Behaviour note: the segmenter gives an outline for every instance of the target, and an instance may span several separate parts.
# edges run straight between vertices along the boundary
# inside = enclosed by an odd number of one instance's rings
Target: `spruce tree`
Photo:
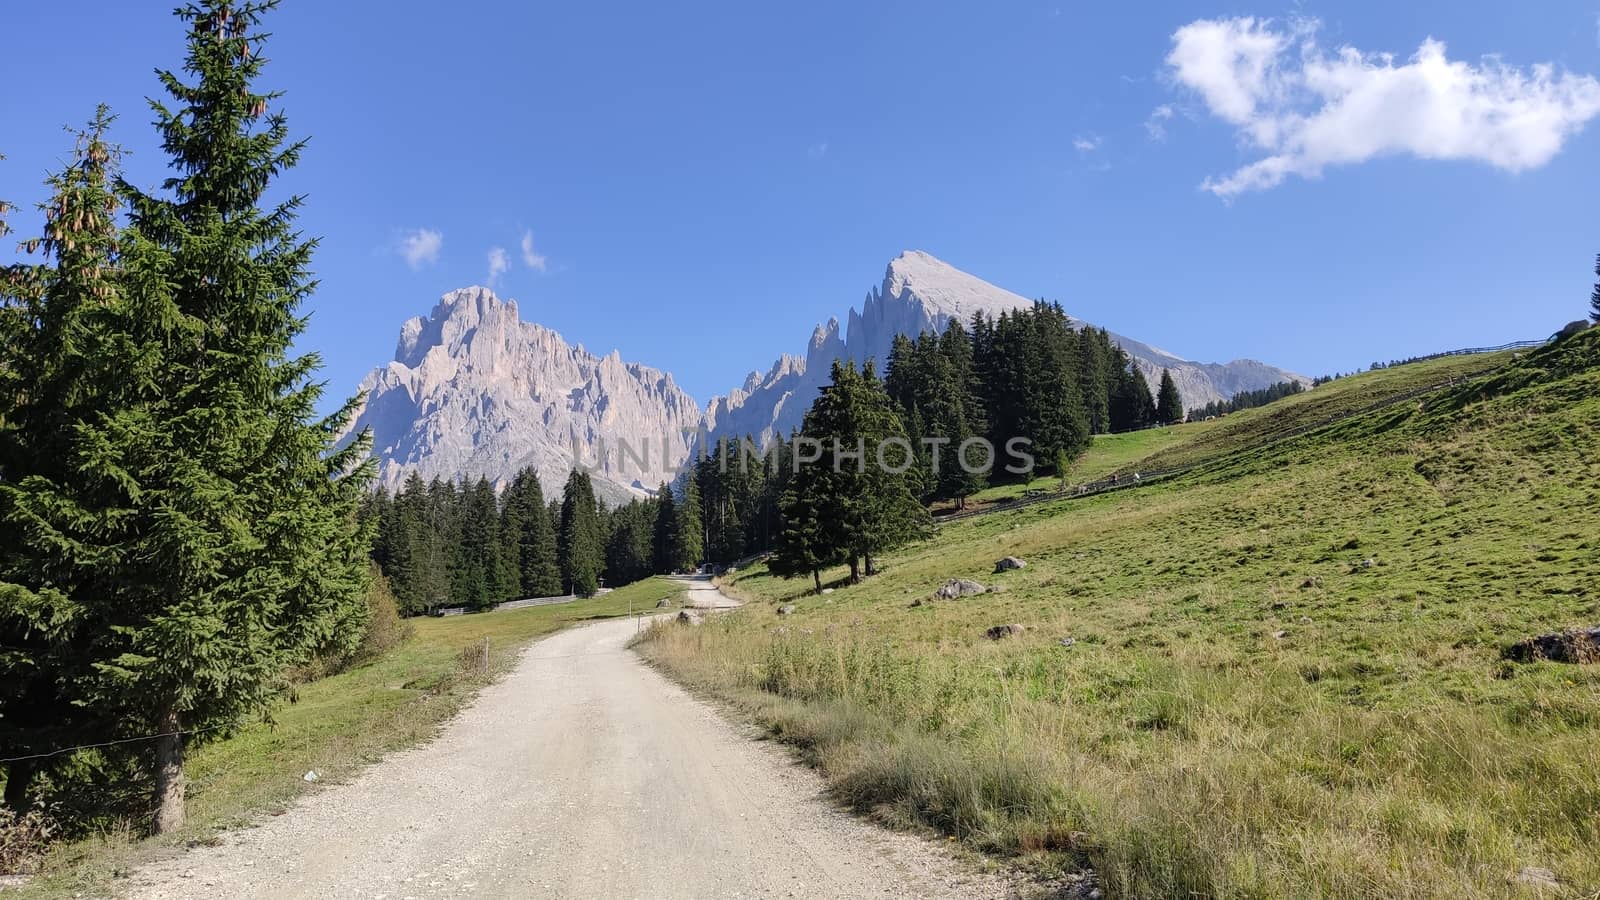
[[[1155,397],[1142,370],[1134,361],[1131,365],[1132,388],[1131,392],[1134,412],[1134,428],[1143,428],[1155,424],[1157,420],[1156,413]]]
[[[1110,347],[1108,337],[1103,337],[1104,333],[1095,329],[1085,328],[1078,335],[1079,354],[1078,359],[1079,368],[1078,379],[1087,423],[1091,434],[1107,433],[1110,429]]]
[[[655,500],[647,502],[636,500],[614,511],[611,517],[611,529],[606,544],[606,583],[614,587],[619,587],[649,576],[652,572],[653,558],[652,542],[655,516]]]
[[[876,573],[876,561],[882,554],[926,534],[929,524],[926,509],[913,497],[906,474],[894,470],[905,463],[904,455],[909,439],[870,360],[854,381],[850,402],[854,424],[862,446],[871,457],[866,463],[859,486],[857,517],[846,520],[846,528],[852,542],[852,551],[861,553],[868,576]]]
[[[456,604],[477,610],[487,610],[502,598],[499,594],[501,572],[499,555],[498,512],[494,489],[485,477],[480,477],[474,485],[464,489],[461,498],[460,525],[454,570],[453,592]]]
[[[427,518],[421,540],[425,562],[422,567],[423,588],[429,610],[454,603],[455,566],[458,560],[457,551],[465,506],[463,494],[452,481],[448,481],[436,475],[428,484]]]
[[[85,644],[96,632],[83,618],[93,600],[96,557],[106,552],[93,539],[108,510],[83,479],[76,428],[126,400],[108,363],[129,360],[117,320],[123,303],[115,214],[119,206],[113,190],[118,153],[106,138],[112,118],[103,106],[78,141],[72,163],[48,180],[52,192],[43,235],[24,244],[29,251],[43,251],[42,264],[9,266],[0,273],[0,318],[5,332],[0,357],[0,637],[0,756],[23,756],[102,738],[117,726],[83,705],[76,683],[90,654]],[[26,808],[30,785],[39,769],[64,757],[15,761],[6,768],[5,804],[13,809]]]
[[[424,530],[428,517],[429,498],[427,485],[416,470],[411,470],[394,497],[392,534],[387,540],[385,573],[402,612],[415,615],[426,610],[427,604],[423,596],[420,568],[424,557]]]
[[[653,569],[658,574],[669,574],[676,569],[674,553],[677,513],[673,494],[669,485],[663,482],[658,489],[656,497],[656,509],[652,543]]]
[[[769,571],[783,579],[811,575],[817,593],[822,590],[820,571],[823,567],[839,562],[843,557],[843,546],[831,539],[819,507],[813,474],[807,466],[798,474],[794,484],[780,498],[781,522],[768,562]]]
[[[164,149],[175,172],[155,195],[118,183],[130,206],[129,227],[119,240],[123,299],[107,305],[109,344],[94,356],[103,381],[117,384],[71,432],[74,506],[59,505],[29,527],[55,529],[75,546],[74,585],[56,596],[72,607],[57,620],[74,622],[77,659],[70,681],[74,705],[112,737],[128,732],[155,736],[153,748],[154,832],[167,833],[184,823],[184,748],[218,734],[264,708],[282,683],[282,672],[319,654],[348,654],[362,637],[370,537],[357,528],[355,512],[371,474],[363,439],[335,451],[331,440],[353,413],[354,400],[319,419],[316,356],[290,357],[292,341],[305,327],[298,307],[315,287],[308,274],[314,243],[302,240],[294,225],[298,196],[264,209],[260,204],[275,179],[297,163],[302,145],[289,142],[285,118],[266,111],[276,96],[253,90],[261,65],[259,19],[273,4],[202,0],[177,12],[190,29],[184,75],[159,73],[174,106],[153,102]]]
[[[517,501],[515,495],[521,488],[519,472],[504,489],[499,499],[499,516],[496,533],[498,538],[496,593],[501,602],[520,599],[528,596],[521,591],[520,563],[521,555],[520,549],[525,507]]]
[[[506,503],[517,507],[520,530],[517,536],[517,564],[520,594],[525,597],[557,596],[562,592],[562,580],[558,560],[555,525],[550,517],[537,471],[530,468],[518,472],[509,491]]]
[[[1185,416],[1180,394],[1169,370],[1163,369],[1157,396],[1155,418],[1160,424],[1169,425],[1181,422]]]
[[[821,446],[820,460],[796,468],[789,500],[784,509],[785,528],[779,539],[781,569],[793,576],[814,569],[825,561],[841,560],[849,564],[852,584],[873,571],[876,557],[920,535],[926,527],[926,512],[911,494],[905,474],[893,471],[903,462],[894,444],[884,455],[887,466],[878,464],[878,449],[891,439],[907,440],[891,401],[870,364],[859,373],[851,362],[834,362],[829,385],[824,386],[804,419],[801,433]]]
[[[694,571],[704,557],[704,536],[702,503],[696,478],[691,477],[685,480],[684,495],[676,509],[677,516],[673,532],[673,569],[677,571]]]
[[[584,597],[593,596],[599,587],[599,578],[603,565],[603,535],[600,529],[597,506],[590,477],[586,472],[574,469],[567,480],[563,493],[558,541],[558,552],[563,583],[567,593]]]

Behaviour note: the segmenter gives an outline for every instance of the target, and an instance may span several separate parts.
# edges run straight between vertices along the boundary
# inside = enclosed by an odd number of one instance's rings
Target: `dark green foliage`
[[[1205,406],[1190,410],[1189,415],[1190,420],[1200,420],[1262,406],[1280,399],[1303,392],[1305,388],[1302,383],[1294,381],[1285,381],[1257,390],[1238,393],[1228,400],[1211,402]]]
[[[427,613],[442,606],[459,605],[481,610],[509,600],[559,595],[562,591],[554,528],[536,470],[520,470],[498,498],[485,478],[466,488],[438,479],[426,485],[414,470],[392,500],[381,486],[361,505],[360,518],[373,523],[376,533],[371,556],[390,582],[404,615]]]
[[[1124,363],[1119,371],[1111,402],[1111,430],[1116,433],[1138,430],[1155,424],[1156,412],[1154,397],[1148,383],[1139,367],[1123,354]]]
[[[80,567],[84,556],[104,553],[62,518],[96,501],[74,490],[79,470],[73,429],[105,408],[115,387],[97,367],[96,356],[106,351],[117,324],[110,310],[121,302],[114,215],[119,207],[111,187],[118,155],[105,139],[111,118],[103,107],[80,139],[71,165],[48,180],[52,192],[44,235],[25,244],[46,254],[43,264],[8,266],[0,283],[4,357],[0,359],[0,588],[0,756],[25,755],[96,739],[109,724],[72,705],[78,694],[72,682],[83,665],[84,607],[76,592],[90,586]],[[6,803],[15,810],[27,807],[30,781],[50,761],[14,763],[7,770]]]
[[[558,563],[555,524],[550,517],[537,471],[525,468],[515,476],[504,497],[506,527],[516,533],[518,584],[517,593],[522,597],[556,596],[561,593],[562,580]]]
[[[599,519],[599,513],[590,477],[586,472],[576,469],[571,472],[564,488],[558,535],[558,558],[565,592],[581,596],[592,596],[598,588],[604,560],[604,537]]]
[[[605,557],[605,578],[608,585],[615,587],[649,577],[654,571],[653,541],[656,511],[654,501],[634,500],[625,506],[609,511],[605,517],[608,534]]]
[[[671,561],[673,571],[691,571],[698,567],[704,555],[703,512],[697,479],[692,477],[685,481],[684,495],[676,508],[676,519],[673,531],[673,547]]]
[[[776,528],[775,504],[771,502],[775,492],[781,493],[781,487],[768,483],[778,475],[783,447],[781,442],[773,441],[764,452],[757,450],[754,440],[747,437],[742,440],[720,439],[711,453],[697,462],[693,476],[695,491],[700,500],[701,520],[706,539],[703,555],[708,562],[726,565],[746,556],[766,549]]]
[[[305,326],[298,307],[315,287],[308,273],[314,242],[303,241],[293,224],[300,197],[260,206],[274,179],[297,163],[302,145],[289,141],[286,121],[252,85],[262,65],[260,15],[273,6],[205,0],[177,11],[190,30],[183,74],[159,73],[173,104],[151,103],[174,174],[155,195],[118,182],[129,206],[128,225],[103,265],[78,263],[79,242],[52,253],[58,273],[41,281],[69,286],[97,323],[79,331],[71,318],[34,317],[37,341],[23,353],[66,393],[50,401],[63,445],[48,464],[32,449],[19,452],[37,471],[7,471],[3,516],[8,552],[39,557],[35,566],[7,565],[3,620],[49,623],[54,656],[35,657],[51,667],[56,703],[70,703],[81,729],[107,737],[154,733],[155,831],[166,832],[183,823],[183,745],[211,737],[265,708],[289,667],[351,651],[365,630],[369,537],[354,523],[369,469],[362,439],[334,451],[330,438],[348,421],[354,402],[318,418],[317,357],[290,357],[291,343]],[[25,430],[34,412],[4,416]],[[109,254],[113,233],[99,227],[102,252]],[[39,447],[35,438],[18,436],[17,448]]]
[[[885,387],[895,407],[907,437],[912,443],[915,460],[906,483],[915,495],[929,499],[955,499],[959,503],[986,484],[988,474],[978,469],[985,463],[985,454],[969,447],[969,465],[962,466],[959,457],[963,443],[979,434],[970,424],[972,411],[980,408],[974,394],[971,344],[959,323],[953,323],[942,337],[926,332],[914,341],[897,335],[891,354]]]
[[[659,574],[668,574],[674,570],[674,554],[677,517],[676,505],[670,486],[662,482],[657,492],[655,500],[656,506],[652,537],[652,547],[653,571]]]
[[[1181,396],[1169,370],[1163,369],[1157,396],[1155,418],[1158,423],[1166,425],[1179,423],[1185,419]]]
[[[1041,302],[1030,309],[1004,313],[990,325],[985,322],[985,355],[975,355],[985,392],[985,407],[989,414],[989,439],[999,451],[1013,438],[1030,439],[1034,456],[1053,469],[1059,457],[1074,458],[1087,448],[1090,432],[1078,377],[1080,371],[1078,337],[1060,306]]]
[[[495,492],[486,478],[480,477],[476,485],[462,492],[459,536],[454,571],[453,591],[455,603],[470,609],[484,610],[507,598],[502,592],[499,528],[499,517]]]
[[[834,362],[831,384],[825,386],[805,417],[801,437],[821,450],[816,462],[796,463],[791,490],[784,495],[783,526],[777,538],[772,565],[775,572],[790,576],[811,572],[814,578],[820,566],[836,560],[849,562],[852,581],[873,573],[875,557],[926,533],[927,513],[911,493],[905,468],[910,445],[893,404],[870,364],[859,373],[850,362]]]
[[[782,526],[776,537],[767,563],[769,571],[783,579],[809,575],[813,578],[815,589],[821,591],[820,569],[844,560],[844,549],[831,539],[820,505],[821,498],[815,483],[797,480],[781,497]]]

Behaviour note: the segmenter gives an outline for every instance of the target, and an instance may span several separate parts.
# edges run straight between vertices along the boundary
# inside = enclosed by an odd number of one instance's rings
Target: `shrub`
[[[52,817],[42,810],[36,809],[23,813],[18,813],[7,807],[0,807],[0,875],[27,875],[37,871],[38,864],[59,829]]]
[[[364,662],[379,658],[411,636],[412,626],[400,617],[398,602],[387,579],[374,565],[367,597],[368,619],[364,635],[352,662]]]

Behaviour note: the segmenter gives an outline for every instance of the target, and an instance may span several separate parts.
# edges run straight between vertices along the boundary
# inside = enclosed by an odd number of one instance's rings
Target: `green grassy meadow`
[[[1518,666],[1501,660],[1502,646],[1529,635],[1600,621],[1600,328],[1541,352],[1434,360],[1344,379],[1270,405],[1183,429],[1098,441],[1080,469],[1105,471],[1204,463],[1183,477],[1083,500],[1061,500],[945,525],[935,538],[888,556],[883,574],[821,597],[752,567],[728,588],[754,603],[696,630],[655,628],[640,650],[686,683],[731,702],[821,768],[839,799],[891,825],[930,828],[1048,872],[1093,865],[1114,897],[1595,897],[1600,878],[1600,669],[1544,662]],[[1457,385],[1289,440],[1273,440],[1287,430],[1452,378]],[[997,592],[947,602],[928,599],[947,577],[975,577]],[[988,641],[985,629],[1010,622],[1026,626],[1022,637]],[[991,576],[997,558],[1022,556],[1026,570]],[[1550,869],[1559,884],[1537,887],[1532,868]],[[778,602],[797,603],[796,614],[779,619]]]
[[[681,596],[681,584],[662,578],[650,578],[593,598],[562,604],[455,617],[411,619],[412,637],[376,661],[295,688],[292,698],[273,709],[270,722],[254,724],[225,739],[204,745],[190,754],[187,766],[189,823],[181,834],[158,840],[138,840],[131,825],[111,825],[100,835],[57,847],[46,861],[43,875],[12,896],[73,896],[84,890],[97,894],[121,874],[164,848],[208,841],[220,830],[243,825],[253,816],[280,810],[302,793],[349,777],[386,754],[426,740],[491,678],[509,669],[520,650],[538,638],[583,621],[652,611],[657,600]],[[461,652],[486,638],[491,642],[489,676],[465,671]],[[308,770],[318,772],[319,783],[310,785],[302,778]]]

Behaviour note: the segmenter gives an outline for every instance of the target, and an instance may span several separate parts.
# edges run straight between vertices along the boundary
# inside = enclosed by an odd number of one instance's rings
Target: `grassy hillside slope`
[[[1158,459],[1208,463],[1182,478],[1086,500],[1053,502],[944,526],[936,538],[890,557],[885,574],[823,597],[801,596],[806,585],[747,570],[732,588],[752,600],[796,602],[796,614],[780,619],[766,602],[694,630],[658,628],[641,649],[684,681],[732,700],[819,765],[842,800],[893,824],[931,825],[985,851],[1023,854],[1040,867],[1092,863],[1114,895],[1146,897],[1538,897],[1529,867],[1550,869],[1561,883],[1541,896],[1582,896],[1600,883],[1600,669],[1546,663],[1514,666],[1499,659],[1502,646],[1520,637],[1600,621],[1600,329],[1559,346],[1502,360],[1500,372],[1251,452],[1282,431],[1485,368],[1484,357],[1441,360],[1367,374],[1223,420],[1156,454]],[[950,576],[977,577],[1000,591],[953,602],[927,599]],[[1015,554],[1030,562],[1021,572],[990,576],[995,559]],[[990,642],[983,631],[1003,622],[1025,625],[1023,636]]]
[[[170,839],[134,841],[130,828],[113,824],[105,835],[59,847],[46,862],[45,874],[14,895],[20,898],[80,895],[85,889],[98,896],[115,876],[163,847],[207,840],[218,830],[245,824],[252,815],[280,808],[313,786],[302,779],[307,771],[317,771],[320,783],[341,780],[390,752],[426,739],[489,679],[509,668],[522,648],[538,638],[580,621],[652,611],[657,600],[682,594],[681,583],[653,577],[591,599],[468,616],[412,619],[412,637],[379,660],[297,688],[294,701],[275,708],[271,722],[254,725],[192,753],[187,769],[190,795],[188,828]],[[472,671],[461,652],[487,638],[490,643],[489,672]]]

